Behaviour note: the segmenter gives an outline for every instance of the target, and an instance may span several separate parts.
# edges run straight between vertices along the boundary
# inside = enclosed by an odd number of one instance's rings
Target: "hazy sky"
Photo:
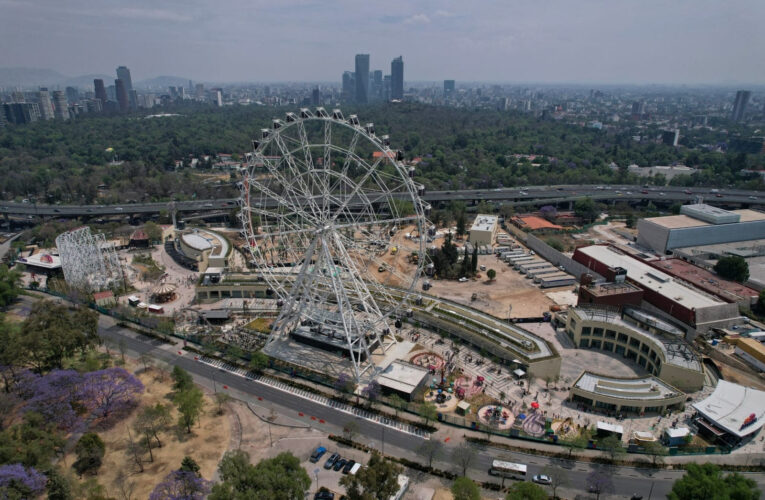
[[[338,81],[343,70],[353,70],[355,53],[370,53],[372,68],[390,72],[390,59],[403,54],[406,81],[446,79],[518,82],[683,83],[765,83],[765,0],[409,0],[271,0],[0,0],[0,65],[49,68],[71,76],[89,73],[113,74],[118,64],[130,66],[134,81],[160,75],[176,75],[202,81]]]

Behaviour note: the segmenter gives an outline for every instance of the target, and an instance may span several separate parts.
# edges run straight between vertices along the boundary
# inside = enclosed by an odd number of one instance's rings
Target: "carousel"
[[[151,291],[153,302],[161,304],[173,301],[176,297],[176,286],[171,284],[166,283],[162,283],[156,287]]]

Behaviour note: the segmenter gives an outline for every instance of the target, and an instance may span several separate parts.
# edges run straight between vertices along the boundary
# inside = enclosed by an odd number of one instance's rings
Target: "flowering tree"
[[[548,220],[554,220],[557,216],[557,209],[551,205],[547,205],[540,208],[539,212],[542,217]]]
[[[105,419],[115,413],[119,415],[135,407],[138,401],[138,397],[143,393],[144,387],[140,380],[121,367],[114,367],[85,374],[84,401],[85,406],[92,411],[94,416]]]
[[[381,394],[381,389],[379,383],[376,381],[371,381],[362,391],[365,397],[369,400],[370,404],[372,404],[378,400]]]
[[[202,499],[211,491],[211,482],[204,479],[191,471],[176,470],[167,475],[162,482],[157,485],[149,496],[149,500],[191,500]]]
[[[47,481],[47,477],[32,467],[25,467],[19,463],[13,464],[0,466],[0,498],[33,498],[40,495],[44,492]]]

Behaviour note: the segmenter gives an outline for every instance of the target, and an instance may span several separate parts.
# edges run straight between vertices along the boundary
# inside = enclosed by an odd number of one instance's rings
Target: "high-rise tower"
[[[731,119],[736,122],[740,121],[743,119],[746,108],[751,95],[751,91],[739,90],[736,94],[733,111],[732,114]]]
[[[56,119],[67,120],[69,119],[69,115],[68,104],[66,97],[63,91],[53,91],[54,116]]]
[[[391,80],[390,99],[403,99],[404,89],[404,65],[402,55],[392,60],[391,65]]]
[[[128,112],[130,107],[128,94],[126,88],[125,82],[121,79],[117,79],[115,82],[116,99],[119,105],[119,111],[123,113]]]
[[[116,69],[117,78],[123,81],[125,87],[125,91],[128,97],[129,104],[131,109],[135,109],[137,106],[137,104],[132,97],[132,93],[133,89],[131,76],[130,71],[126,66],[121,66]]]
[[[41,116],[42,120],[49,120],[54,118],[54,112],[49,93],[48,89],[44,87],[41,87],[38,94],[39,99],[39,109]]]
[[[105,106],[108,99],[104,83],[102,79],[94,79],[95,98],[101,100],[102,106]]]
[[[355,57],[355,102],[364,104],[368,102],[369,78],[370,57],[369,54],[357,54]]]

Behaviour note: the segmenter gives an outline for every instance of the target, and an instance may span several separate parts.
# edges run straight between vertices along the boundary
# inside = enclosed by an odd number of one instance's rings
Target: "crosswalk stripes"
[[[203,356],[197,359],[206,364],[263,384],[336,409],[343,412],[407,433],[426,439],[430,438],[429,433],[411,425],[399,422],[389,418],[346,404],[306,390],[297,388],[285,383],[244,369],[219,360]]]

